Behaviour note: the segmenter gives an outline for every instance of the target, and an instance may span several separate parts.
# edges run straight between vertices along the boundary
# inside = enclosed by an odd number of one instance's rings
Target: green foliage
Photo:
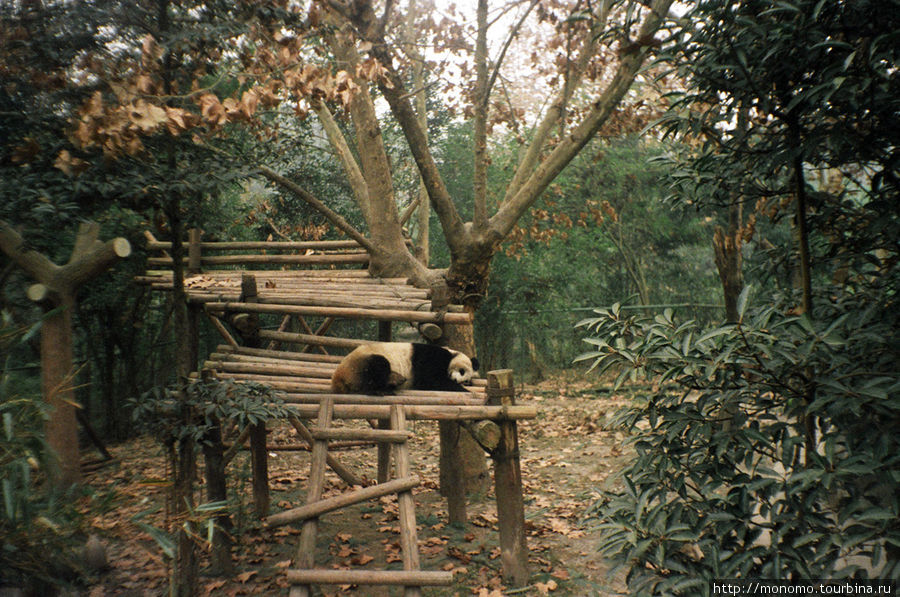
[[[616,140],[597,140],[576,159],[549,189],[538,208],[524,218],[514,234],[494,260],[488,294],[478,312],[476,325],[480,332],[479,354],[488,368],[512,366],[541,376],[546,370],[568,367],[579,351],[580,340],[571,328],[580,316],[576,309],[593,304],[612,304],[623,296],[640,295],[643,303],[666,304],[717,303],[715,268],[708,246],[709,231],[697,213],[672,209],[666,202],[665,168],[655,158],[667,149],[663,145],[631,138]],[[704,320],[718,317],[718,309],[690,310]]]
[[[232,380],[210,380],[188,383],[183,387],[153,388],[135,402],[133,416],[135,421],[141,423],[158,439],[165,444],[188,438],[198,442],[204,442],[209,431],[224,421],[233,421],[239,428],[277,418],[284,418],[291,413],[276,392],[267,386],[253,382],[236,382]]]
[[[652,318],[628,316],[618,308],[599,311],[598,316],[580,323],[593,334],[587,340],[595,349],[579,357],[602,371],[618,370],[617,384],[629,378],[647,377],[660,385],[660,390],[618,414],[618,423],[631,432],[636,459],[623,473],[625,491],[608,493],[593,513],[602,519],[602,553],[628,568],[628,585],[639,594],[707,595],[712,578],[831,578],[900,577],[900,409],[900,346],[895,337],[899,317],[891,304],[868,295],[847,296],[823,305],[820,319],[791,315],[781,305],[749,309],[744,293],[740,323],[705,330],[692,321],[678,322],[669,312]]]
[[[896,140],[900,134],[900,81],[894,67],[900,59],[900,6],[899,2],[812,0],[707,0],[698,3],[687,16],[676,51],[666,57],[688,84],[687,91],[671,94],[672,106],[660,123],[665,134],[692,138],[700,142],[695,152],[681,161],[673,173],[680,198],[695,205],[726,205],[738,198],[764,216],[792,215],[792,197],[801,183],[808,194],[810,229],[829,234],[818,241],[819,264],[839,256],[859,267],[870,249],[894,246],[900,215],[900,179],[897,174]]]
[[[663,120],[664,131],[702,142],[673,172],[680,201],[709,212],[738,200],[755,207],[753,217],[778,219],[799,213],[807,227],[813,275],[799,310],[796,291],[770,297],[770,305],[750,309],[747,288],[740,298],[736,324],[711,328],[675,318],[669,311],[652,319],[628,316],[618,307],[583,322],[593,349],[580,357],[600,371],[617,373],[617,383],[646,376],[661,389],[620,413],[619,422],[632,433],[636,459],[624,472],[625,490],[608,494],[595,510],[604,527],[603,550],[627,569],[630,587],[640,594],[708,595],[712,578],[900,578],[900,448],[896,431],[900,425],[897,261],[898,183],[894,153],[897,134],[897,12],[875,2],[708,0],[692,6],[673,63],[691,86],[673,97],[673,108]],[[798,260],[783,227],[781,252],[787,265],[761,262],[760,278],[781,268],[793,274]]]
[[[0,584],[23,588],[36,594],[46,594],[54,588],[73,583],[83,571],[75,548],[80,530],[80,517],[69,497],[40,484],[48,463],[48,450],[42,426],[47,417],[46,407],[40,397],[21,395],[10,390],[10,348],[28,339],[29,330],[10,326],[8,315],[4,310],[0,327],[0,352],[6,356],[0,370],[0,495]]]

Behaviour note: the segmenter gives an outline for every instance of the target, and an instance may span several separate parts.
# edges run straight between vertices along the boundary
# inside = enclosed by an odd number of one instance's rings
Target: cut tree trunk
[[[28,249],[25,239],[5,222],[0,221],[0,249],[5,253],[30,276],[39,282],[27,288],[27,296],[44,307],[46,312],[41,334],[42,389],[45,401],[51,406],[46,428],[47,439],[54,455],[49,472],[51,483],[63,487],[80,482],[80,457],[77,436],[76,408],[80,408],[75,401],[74,386],[72,315],[78,290],[84,283],[98,276],[117,260],[129,256],[132,248],[126,239],[118,238],[105,242],[99,241],[99,225],[93,222],[84,223],[79,228],[69,261],[63,266],[55,264],[42,254]]]

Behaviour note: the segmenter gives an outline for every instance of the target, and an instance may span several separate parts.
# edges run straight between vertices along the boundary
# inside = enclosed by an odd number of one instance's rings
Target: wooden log
[[[328,369],[298,365],[294,366],[262,362],[240,362],[207,360],[204,366],[221,372],[240,373],[251,373],[275,375],[320,378],[330,378],[334,368]]]
[[[333,240],[329,241],[201,241],[201,248],[209,250],[321,250],[356,249],[361,247],[356,241],[348,240]],[[170,250],[172,245],[171,241],[157,241],[149,231],[145,231],[144,235],[149,239],[145,247],[150,250]]]
[[[188,252],[188,258],[187,275],[198,275],[202,270],[201,238],[202,234],[201,230],[196,228],[189,229]]]
[[[327,513],[359,503],[391,494],[410,490],[419,484],[418,478],[410,476],[370,486],[312,502],[300,507],[288,510],[269,516],[265,521],[265,525],[271,528],[317,517]]]
[[[368,253],[352,254],[324,254],[302,255],[267,255],[257,254],[205,256],[200,259],[203,266],[210,266],[260,264],[283,265],[287,264],[294,265],[344,265],[367,264],[370,259]],[[174,263],[172,257],[152,257],[147,259],[148,266],[171,267]],[[183,261],[188,264],[188,257]]]
[[[441,495],[447,498],[448,519],[451,524],[465,525],[467,518],[467,512],[465,499],[466,485],[460,453],[459,445],[461,430],[458,419],[452,418],[439,419],[439,431],[440,451],[439,458]]]
[[[296,305],[281,305],[258,303],[241,303],[217,302],[203,304],[207,310],[215,312],[226,312],[230,311],[241,312],[287,314],[306,316],[329,316],[347,319],[369,319],[381,321],[433,322],[442,321],[454,324],[470,323],[472,318],[466,313],[447,313],[442,316],[433,312],[389,309],[369,309],[334,307],[323,307]]]
[[[290,569],[286,571],[286,578],[292,583],[298,584],[361,585],[437,586],[444,586],[452,584],[453,576],[451,572],[438,571],[372,570],[342,570],[320,569]]]
[[[224,449],[220,425],[215,425],[208,432],[202,447],[204,455],[205,468],[207,483],[207,498],[209,502],[227,501],[227,487],[225,470],[228,462],[224,459]],[[210,563],[212,571],[224,576],[230,576],[233,571],[233,564],[231,555],[232,539],[232,526],[230,516],[227,511],[216,514],[210,553]]]
[[[224,466],[227,466],[235,456],[249,436],[250,432],[250,427],[248,426],[242,429],[233,445],[227,449],[223,456]]]
[[[331,454],[326,452],[326,464],[343,480],[350,486],[364,485],[363,480],[356,476],[351,470],[346,467],[335,457]],[[315,441],[312,435],[306,426],[297,417],[289,416],[288,421],[311,448],[315,446]],[[328,445],[328,449],[331,450],[332,446]]]
[[[207,312],[205,312],[208,318],[219,333],[226,341],[231,346],[235,348],[239,346],[237,342],[224,325],[219,318]]]
[[[351,349],[369,342],[365,340],[351,339],[305,334],[282,332],[278,332],[267,330],[260,330],[260,335],[261,339],[277,340],[281,342],[300,344],[310,344],[320,346],[326,346]]]
[[[320,362],[285,359],[265,356],[249,355],[232,352],[214,352],[209,355],[208,360],[215,362],[252,363],[265,364],[292,367],[302,367],[306,369],[323,371],[330,375],[336,368],[335,363]]]
[[[526,542],[523,491],[516,421],[508,419],[497,422],[500,432],[499,444],[492,454],[500,540],[502,570],[505,581],[515,586],[525,586],[528,582],[528,550]],[[487,393],[489,405],[514,408],[514,387],[511,369],[489,372]]]
[[[408,394],[386,396],[342,395],[335,401],[340,404],[359,404],[380,405],[389,404],[412,405],[472,405],[476,406],[484,404],[484,397],[477,397],[471,394],[451,393],[447,396],[436,397],[427,395],[413,395],[411,390]],[[323,394],[294,393],[288,392],[284,394],[284,402],[291,404],[317,404]]]
[[[203,278],[228,280],[238,278],[245,273],[252,274],[270,279],[287,281],[294,280],[299,281],[312,278],[320,280],[346,281],[350,278],[356,284],[391,285],[391,284],[404,285],[408,282],[406,278],[376,278],[371,276],[367,270],[361,269],[326,269],[320,270],[295,268],[278,270],[243,268],[243,269],[207,271],[203,274]],[[172,269],[151,269],[147,272],[166,278],[172,279]]]
[[[215,372],[216,378],[223,379],[234,379],[237,383],[244,382],[258,382],[278,390],[284,384],[290,384],[289,389],[302,392],[323,394],[330,391],[330,384],[327,380],[321,379],[286,377],[272,377],[263,375],[243,374],[223,373]]]
[[[407,490],[398,492],[398,520],[400,528],[401,555],[404,571],[418,571],[420,567],[420,561],[418,548],[416,518],[414,501],[411,491]],[[405,442],[394,447],[397,477],[402,478],[408,477],[411,473],[409,449]],[[395,430],[401,431],[406,429],[406,420],[404,410],[400,405],[393,405],[391,409],[391,427]],[[404,592],[405,597],[420,597],[421,593],[419,586],[410,586]]]
[[[489,453],[496,449],[499,444],[501,437],[501,433],[499,427],[495,422],[486,420],[472,422],[466,421],[463,424],[466,429],[478,443],[479,445]]]
[[[310,452],[312,448],[310,444],[306,443],[279,443],[275,444],[267,444],[267,450],[270,452]],[[369,441],[343,441],[339,442],[329,442],[329,453],[336,451],[349,450],[354,450],[358,448],[363,448],[374,447],[375,442]],[[223,445],[229,450],[233,449],[237,452],[242,451],[249,451],[249,446],[244,445],[226,444]],[[348,485],[364,485],[361,481],[360,483],[348,483]]]
[[[309,430],[312,435],[313,439],[318,440],[330,441],[335,440],[355,440],[385,443],[403,443],[414,437],[414,433],[407,431],[401,431],[390,429],[375,429],[333,428],[326,429],[310,428]]]
[[[247,347],[234,347],[223,345],[219,345],[215,350],[219,352],[229,352],[235,354],[257,356],[270,356],[278,359],[330,363],[339,363],[344,357],[335,355],[321,355],[304,353],[292,351],[281,351],[262,349],[255,349]]]
[[[502,420],[532,419],[537,417],[537,409],[532,406],[523,405],[505,406],[436,405],[411,405],[404,406],[408,420],[449,420],[454,421],[487,419]],[[379,405],[335,404],[334,409],[334,419],[381,419],[390,417],[390,405]],[[317,412],[315,405],[300,404],[289,406],[290,410],[300,418],[313,418]]]

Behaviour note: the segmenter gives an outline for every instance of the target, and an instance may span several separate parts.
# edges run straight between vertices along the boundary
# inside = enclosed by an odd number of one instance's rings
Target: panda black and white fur
[[[331,385],[334,393],[357,393],[381,395],[401,389],[448,391],[464,391],[463,385],[477,375],[478,362],[458,351],[434,345],[419,343],[381,342],[362,345],[356,348],[343,359],[332,376]]]

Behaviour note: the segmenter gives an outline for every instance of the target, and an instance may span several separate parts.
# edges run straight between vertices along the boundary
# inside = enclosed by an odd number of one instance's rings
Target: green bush
[[[711,580],[726,578],[900,578],[900,381],[900,344],[896,339],[898,315],[891,298],[870,291],[817,297],[816,317],[795,316],[779,305],[747,310],[747,291],[741,297],[742,319],[736,324],[704,330],[690,320],[679,324],[669,312],[652,318],[628,315],[617,306],[579,324],[590,331],[593,350],[579,357],[601,371],[618,370],[617,383],[643,376],[659,384],[658,391],[618,413],[617,422],[630,432],[636,458],[623,472],[624,490],[607,492],[591,513],[602,521],[602,552],[628,570],[628,584],[638,594],[709,595]]]

